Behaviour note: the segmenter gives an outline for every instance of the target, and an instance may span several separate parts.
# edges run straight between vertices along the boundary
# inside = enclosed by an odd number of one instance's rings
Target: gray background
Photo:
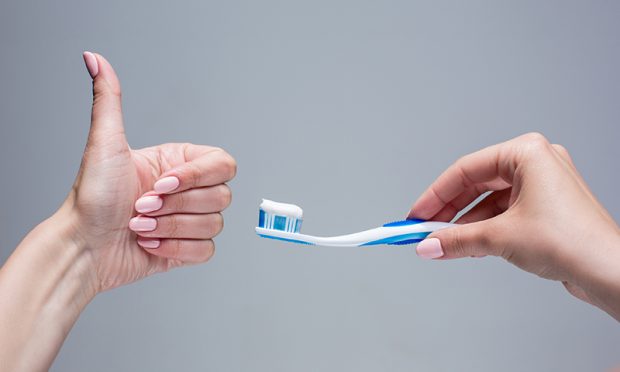
[[[305,208],[305,231],[325,234],[350,232],[402,217],[418,194],[452,161],[466,153],[535,129],[567,147],[597,196],[619,220],[618,182],[620,95],[620,3],[612,1],[459,1],[449,2],[377,1],[75,1],[3,1],[0,5],[0,220],[1,263],[29,230],[56,209],[68,191],[78,167],[89,125],[90,81],[80,56],[83,49],[101,52],[114,64],[123,84],[127,136],[132,147],[186,141],[222,146],[238,159],[239,170],[224,232],[217,240],[218,251],[211,263],[156,276],[98,296],[82,315],[56,361],[53,371],[302,371],[599,370],[620,364],[620,326],[606,314],[569,296],[559,283],[541,280],[494,258],[440,262],[418,260],[411,246],[361,249],[307,248],[258,239],[253,232],[261,197],[297,203]]]

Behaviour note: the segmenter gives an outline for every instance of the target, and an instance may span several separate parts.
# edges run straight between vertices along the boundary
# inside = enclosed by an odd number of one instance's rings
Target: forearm
[[[89,283],[95,283],[91,261],[87,249],[72,232],[72,214],[64,208],[42,223],[26,236],[0,271],[0,371],[39,371],[48,370],[68,333],[83,309],[95,295],[97,289]]]
[[[595,261],[585,267],[583,271],[580,270],[581,284],[586,291],[589,301],[594,305],[605,311],[620,322],[620,228],[614,225],[609,234],[602,235],[596,240],[591,240],[596,246],[583,247],[584,251],[598,251]]]

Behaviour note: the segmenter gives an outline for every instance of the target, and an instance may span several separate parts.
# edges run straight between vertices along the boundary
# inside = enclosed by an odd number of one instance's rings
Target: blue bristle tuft
[[[299,233],[301,228],[302,223],[302,219],[298,219],[293,217],[282,215],[276,215],[266,212],[259,208],[259,216],[258,227],[269,229],[282,231],[294,233]]]
[[[265,226],[265,212],[263,210],[259,210],[259,220],[258,225],[259,227],[264,228]]]
[[[287,217],[276,215],[274,219],[274,221],[273,228],[277,230],[285,231],[287,230],[286,225],[287,227]]]

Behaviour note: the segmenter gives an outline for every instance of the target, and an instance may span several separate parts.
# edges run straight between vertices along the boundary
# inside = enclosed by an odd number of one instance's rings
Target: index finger
[[[507,142],[488,147],[460,158],[438,177],[413,205],[409,213],[408,218],[428,219],[434,216],[448,204],[473,185],[486,183],[488,190],[505,188],[512,183],[514,168],[511,159],[505,157],[505,150],[507,146]]]
[[[154,185],[154,191],[161,194],[174,193],[194,188],[212,186],[224,183],[231,180],[236,175],[236,163],[233,157],[223,150],[219,148],[204,147],[204,149],[199,148],[203,146],[190,145],[186,151],[185,157],[188,161],[162,174],[160,178]]]

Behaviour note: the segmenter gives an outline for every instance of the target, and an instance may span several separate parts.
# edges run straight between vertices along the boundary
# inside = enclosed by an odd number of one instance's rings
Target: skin
[[[520,268],[543,278],[560,281],[572,295],[602,309],[620,322],[620,229],[612,217],[597,200],[575,167],[566,149],[560,145],[552,144],[541,134],[530,133],[462,157],[437,178],[413,205],[407,217],[444,221],[450,221],[463,209],[485,192],[493,192],[455,222],[462,225],[434,232],[417,247],[418,254],[428,258],[449,259],[492,255],[502,257]]]
[[[213,237],[221,231],[223,224],[221,212],[231,201],[230,189],[224,184],[235,176],[236,168],[234,159],[224,151],[215,147],[172,143],[136,150],[130,148],[125,138],[121,107],[120,84],[112,67],[101,55],[84,54],[93,82],[94,96],[90,131],[80,170],[70,193],[57,212],[30,232],[19,245],[0,271],[0,335],[11,335],[0,339],[0,371],[47,371],[69,331],[86,305],[99,293],[175,267],[208,261],[214,254]],[[129,227],[138,214],[133,205],[142,195],[161,200],[161,208],[146,214],[155,219],[157,227],[152,231],[133,232]],[[178,180],[178,187],[164,194],[154,191],[155,182],[162,179]],[[157,244],[157,248],[143,248],[138,243],[150,246]]]

